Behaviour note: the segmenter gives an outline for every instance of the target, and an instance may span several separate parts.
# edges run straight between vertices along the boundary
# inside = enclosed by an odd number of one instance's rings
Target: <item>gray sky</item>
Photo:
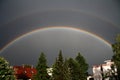
[[[113,56],[112,50],[109,44],[108,44],[100,38],[96,37],[96,36],[89,33],[83,32],[85,31],[80,31],[69,28],[48,28],[46,29],[35,31],[30,34],[25,35],[17,39],[13,42],[7,47],[3,50],[2,55],[3,56],[13,65],[22,65],[23,63],[26,64],[31,64],[35,65],[37,62],[39,56],[41,52],[44,52],[47,58],[48,64],[50,67],[54,62],[56,57],[58,56],[59,50],[62,50],[64,58],[76,57],[78,52],[80,52],[85,58],[90,67],[92,67],[92,65],[97,65],[102,63],[106,60],[111,59],[112,54]]]
[[[0,49],[2,50],[7,44],[11,42],[18,37],[24,34],[32,31],[37,29],[55,26],[69,26],[74,28],[78,28],[92,33],[103,38],[105,40],[111,43],[114,43],[114,40],[117,34],[120,33],[120,1],[118,0],[58,0],[8,0],[1,0],[0,3]],[[65,30],[62,34],[58,32],[60,31],[54,32],[55,31],[49,33],[51,34],[51,38],[47,37],[50,35],[45,30],[44,34],[38,33],[32,34],[35,36],[25,36],[27,37],[20,40],[19,40],[12,45],[0,54],[5,56],[10,60],[12,64],[16,64],[15,59],[16,59],[15,55],[18,54],[20,55],[25,54],[25,56],[22,60],[18,60],[19,64],[21,64],[25,61],[29,63],[30,62],[25,59],[24,61],[24,59],[28,53],[32,55],[33,57],[33,53],[28,50],[32,49],[34,51],[36,50],[36,47],[31,47],[37,45],[38,42],[39,44],[37,50],[40,46],[41,50],[35,52],[37,54],[42,51],[46,52],[46,54],[51,53],[57,53],[59,49],[57,48],[63,48],[63,54],[64,52],[67,54],[71,52],[71,54],[73,53],[77,53],[77,51],[82,51],[80,52],[86,54],[84,55],[92,54],[92,56],[87,56],[88,60],[92,60],[88,63],[92,64],[96,63],[101,63],[104,59],[105,56],[105,58],[109,58],[112,56],[112,52],[110,47],[108,47],[104,48],[105,44],[101,43],[98,39],[98,42],[94,37],[93,39],[88,41],[87,39],[91,37],[92,36],[86,35],[84,33],[85,39],[86,40],[80,40],[83,38],[83,34],[79,33],[81,35],[76,36],[76,32],[72,32],[75,34],[72,34],[69,31],[67,35]],[[91,58],[93,55],[96,56],[99,54],[100,57],[101,52],[102,50],[102,54],[98,61],[94,62]],[[48,39],[52,41],[53,38],[57,39],[62,38],[57,42],[56,40],[56,45],[55,44],[51,44],[53,42],[46,41]],[[94,46],[100,45],[99,47],[95,47],[94,52],[93,52],[89,49],[93,49],[93,47],[90,47],[94,44],[96,45]],[[30,44],[26,41],[27,39],[28,38],[32,38],[32,44]],[[69,36],[70,39],[66,39],[64,40],[64,36],[66,38],[66,36],[70,35],[71,34],[71,36]],[[41,35],[38,39],[39,41],[35,42],[37,38],[40,34]],[[82,43],[86,43],[87,42],[92,42],[88,45]],[[74,46],[76,48],[75,51],[71,50]],[[42,37],[44,39],[41,41],[41,36],[44,36],[46,37],[44,38]],[[50,46],[52,46],[56,48],[55,50],[48,46]],[[19,50],[24,48],[25,46],[25,52],[21,50]],[[68,44],[70,45],[66,47],[64,43]],[[77,39],[77,36],[78,36],[82,37]],[[73,36],[75,38],[71,40],[70,40]],[[59,45],[60,45],[61,43],[61,47],[56,46]],[[91,41],[96,41],[96,43],[95,43]],[[23,48],[22,44],[25,44]],[[62,35],[62,36],[57,37],[59,36],[57,35]],[[66,42],[66,40],[69,42],[67,43]],[[104,58],[102,55],[104,54]],[[51,45],[47,46],[49,44]],[[12,47],[15,46],[15,48]],[[110,53],[110,55],[107,54]],[[21,47],[20,45],[21,42]],[[88,48],[88,52],[87,51]]]
[[[114,0],[58,0],[34,0],[1,0],[0,3],[0,39],[0,48],[1,48],[18,36],[38,28],[49,26],[66,26],[64,25],[75,27],[89,31],[94,33],[102,37],[107,40],[107,41],[112,42],[114,41],[114,37],[120,32],[119,24],[120,26],[120,8],[119,10],[120,4],[119,6],[120,2],[119,0],[112,1]]]

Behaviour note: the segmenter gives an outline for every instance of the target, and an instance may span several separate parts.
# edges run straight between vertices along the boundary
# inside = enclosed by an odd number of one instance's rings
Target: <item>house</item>
[[[116,66],[114,65],[114,62],[112,62],[111,60],[107,60],[105,61],[105,64],[95,65],[93,66],[93,77],[94,77],[94,80],[102,80],[104,75],[104,80],[110,80],[110,77],[114,78],[115,76],[117,76],[117,69]],[[113,69],[112,69],[112,66],[113,66]],[[114,77],[113,77],[114,76]]]
[[[15,75],[17,79],[32,79],[32,78],[37,72],[37,71],[33,66],[27,65],[24,65],[20,66],[13,66],[14,72],[15,70]],[[47,68],[47,72],[50,78],[51,75],[52,77],[52,68]]]
[[[101,67],[100,65],[94,65],[93,68],[93,74],[94,80],[102,80]]]
[[[32,66],[28,66],[22,65],[24,66],[13,66],[14,72],[15,70],[15,75],[17,79],[32,79],[32,76],[36,74],[37,73],[36,69]]]

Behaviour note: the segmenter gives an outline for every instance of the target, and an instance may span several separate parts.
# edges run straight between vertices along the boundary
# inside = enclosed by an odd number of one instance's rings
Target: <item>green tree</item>
[[[85,80],[86,80],[87,76],[88,65],[84,57],[79,53],[78,53],[77,57],[74,59],[78,62],[79,66],[80,71],[79,69],[80,72],[80,76],[79,74],[80,78],[80,79]]]
[[[49,77],[47,71],[47,61],[45,56],[43,52],[40,54],[40,55],[36,68],[37,69],[37,73],[34,77],[35,80],[49,80]]]
[[[120,34],[118,34],[115,41],[116,41],[113,45],[112,43],[112,47],[114,54],[112,58],[113,62],[114,61],[117,68],[118,76],[120,80]]]
[[[79,70],[79,65],[73,58],[69,58],[68,60],[69,68],[68,67],[70,74],[70,80],[80,80],[80,76],[79,78],[80,73],[79,75],[80,71],[79,72],[80,68]]]
[[[15,77],[13,68],[10,66],[8,61],[2,57],[0,57],[0,80],[16,80],[16,77]]]
[[[69,64],[70,76],[70,80],[86,80],[83,76],[83,71],[81,70],[78,62],[72,58],[69,58],[68,62]]]
[[[56,80],[54,79],[58,80],[57,79],[59,75],[60,74],[59,69],[57,58],[56,58],[55,62],[52,67],[53,69],[52,76],[52,80]]]
[[[85,59],[80,53],[80,51],[75,59],[79,64],[81,69],[86,73],[88,69],[89,66],[88,65]]]
[[[64,62],[62,54],[62,51],[60,49],[59,54],[57,59],[56,57],[56,60],[53,66],[53,78],[51,79],[56,80],[64,80],[64,67],[63,69],[64,65]]]
[[[69,65],[69,63],[67,59],[65,59],[64,63],[63,67],[64,66],[63,68],[64,72],[64,80],[71,80],[71,75]]]

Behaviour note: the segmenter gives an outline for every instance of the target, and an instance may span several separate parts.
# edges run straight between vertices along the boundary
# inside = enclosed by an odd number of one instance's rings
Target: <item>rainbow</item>
[[[72,30],[77,32],[81,32],[82,33],[90,36],[97,39],[98,40],[102,41],[104,43],[108,46],[111,47],[111,44],[107,41],[105,40],[101,37],[97,35],[87,31],[81,29],[75,28],[68,26],[53,26],[51,27],[41,28],[31,31],[16,38],[10,42],[1,49],[0,54],[7,48],[11,46],[12,44],[21,39],[25,37],[34,33],[36,33],[40,31],[44,31],[52,29],[51,30],[55,29],[53,30],[59,29]]]
[[[84,14],[88,16],[91,16],[95,18],[99,19],[112,25],[117,28],[120,28],[119,25],[118,25],[114,23],[110,20],[105,18],[105,17],[100,16],[96,14],[95,14],[85,11],[77,9],[51,9],[49,10],[43,10],[42,12],[40,11],[34,11],[30,13],[24,14],[20,15],[22,16],[17,16],[9,22],[5,24],[4,25],[14,22],[22,18],[29,16],[35,15],[37,13],[47,13],[57,11],[69,11],[79,13]]]

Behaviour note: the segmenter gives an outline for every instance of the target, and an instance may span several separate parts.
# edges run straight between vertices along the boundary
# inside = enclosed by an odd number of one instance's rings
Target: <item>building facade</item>
[[[94,65],[93,68],[93,74],[94,80],[103,80],[104,77],[104,80],[110,80],[111,77],[113,79],[111,80],[116,80],[114,79],[116,75],[117,77],[117,69],[115,65],[113,64],[115,63],[110,60],[106,60],[105,63],[105,64],[98,65]]]

